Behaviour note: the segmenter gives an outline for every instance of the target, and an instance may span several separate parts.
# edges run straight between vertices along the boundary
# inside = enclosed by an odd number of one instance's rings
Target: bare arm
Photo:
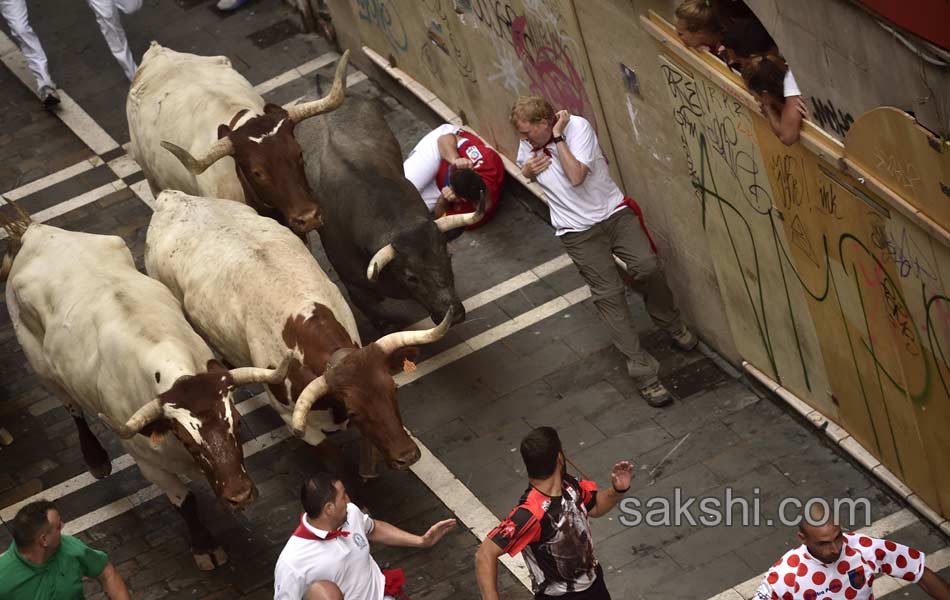
[[[923,576],[918,584],[928,595],[937,600],[950,600],[950,584],[944,580],[930,569],[925,567]]]
[[[590,171],[589,167],[577,159],[570,150],[566,142],[561,141],[557,145],[558,155],[562,168],[567,176],[572,186],[576,187],[582,185]],[[557,120],[552,129],[552,132],[555,137],[562,136],[565,129],[570,118],[570,114],[565,110],[561,110],[556,115]]]
[[[466,168],[470,169],[473,167],[471,159],[460,157],[458,150],[458,137],[454,134],[446,134],[441,136],[437,140],[437,145],[441,158],[457,168]]]
[[[765,114],[773,132],[784,145],[792,145],[799,140],[801,127],[807,111],[801,96],[792,96],[787,98],[780,113],[775,108],[767,107]]]
[[[370,541],[391,546],[397,546],[421,548],[427,548],[433,546],[456,525],[456,519],[448,519],[434,524],[423,536],[411,534],[393,525],[381,520],[374,520],[374,526],[368,537]]]
[[[107,596],[112,600],[129,600],[130,596],[124,581],[110,561],[97,578]]]
[[[603,516],[610,512],[622,498],[624,493],[629,490],[632,481],[633,473],[633,464],[628,461],[620,461],[614,465],[611,474],[611,487],[597,493],[596,505],[589,513],[590,516],[595,518]]]
[[[485,539],[477,550],[475,559],[476,565],[476,577],[478,586],[483,600],[499,600],[499,595],[497,589],[497,561],[504,552],[499,546],[489,539]]]

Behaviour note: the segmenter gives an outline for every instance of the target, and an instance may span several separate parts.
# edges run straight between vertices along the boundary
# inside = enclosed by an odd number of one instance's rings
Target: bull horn
[[[435,220],[436,225],[440,231],[445,232],[458,228],[471,226],[481,220],[485,213],[485,193],[484,189],[481,193],[478,207],[475,212],[443,216]]]
[[[304,434],[306,423],[306,419],[313,405],[323,396],[329,392],[329,385],[324,374],[311,381],[304,389],[296,400],[293,412],[292,423],[294,435],[300,437]]]
[[[392,244],[387,244],[374,255],[370,261],[366,274],[368,281],[376,281],[382,269],[396,257],[396,250]]]
[[[192,174],[197,175],[201,174],[213,164],[225,156],[233,155],[234,151],[234,147],[232,142],[228,137],[224,137],[212,144],[205,153],[197,158],[193,157],[188,151],[168,141],[162,141],[161,146],[176,156],[183,166],[189,170]]]
[[[289,352],[282,360],[280,364],[275,369],[251,367],[235,368],[230,370],[229,373],[235,385],[244,385],[254,383],[280,384],[286,377],[292,355]]]
[[[387,356],[402,347],[422,345],[432,343],[442,338],[448,330],[451,324],[454,310],[450,308],[439,325],[433,328],[427,330],[413,331],[404,331],[389,334],[374,342]]]
[[[293,123],[298,123],[310,117],[335,110],[344,102],[345,76],[350,50],[346,50],[338,62],[332,87],[329,93],[321,99],[291,106],[288,110],[289,117]]]
[[[135,412],[124,424],[115,421],[110,417],[102,413],[98,414],[99,418],[104,422],[123,439],[128,439],[133,437],[138,433],[146,426],[156,420],[163,417],[163,409],[161,401],[157,398],[155,398]]]

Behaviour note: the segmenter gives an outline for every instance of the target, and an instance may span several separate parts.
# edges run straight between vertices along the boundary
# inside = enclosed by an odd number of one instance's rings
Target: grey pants
[[[658,361],[641,348],[638,336],[625,296],[625,287],[621,272],[613,258],[612,253],[626,263],[633,289],[643,295],[648,314],[661,328],[670,331],[683,325],[671,291],[666,281],[665,274],[635,213],[629,209],[623,209],[585,231],[560,235],[560,240],[591,291],[592,299],[601,317],[610,329],[614,346],[627,358],[628,371],[640,388],[657,381]]]

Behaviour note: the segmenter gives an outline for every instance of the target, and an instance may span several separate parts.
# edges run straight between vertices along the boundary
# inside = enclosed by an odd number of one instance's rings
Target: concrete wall
[[[789,149],[777,142],[736,76],[715,59],[683,48],[662,19],[640,19],[651,10],[670,16],[675,3],[657,0],[330,0],[330,7],[344,47],[368,46],[427,87],[503,153],[514,158],[517,137],[507,122],[508,107],[519,93],[540,92],[556,105],[592,120],[619,184],[642,205],[687,319],[706,340],[734,362],[747,361],[841,425],[933,508],[950,515],[950,478],[940,461],[950,453],[950,440],[942,433],[950,423],[950,293],[950,226],[942,184],[950,181],[950,144],[930,135],[900,111],[879,110],[858,116],[892,98],[901,108],[919,97],[919,80],[904,72],[900,91],[887,84],[888,73],[870,68],[888,36],[865,12],[842,0],[801,2],[821,4],[825,21],[800,24],[803,14],[785,17],[770,0],[749,1],[779,40],[804,90],[829,89],[816,97],[853,110],[853,117],[821,131],[819,119],[806,127],[802,142]],[[948,94],[932,94],[916,111],[938,119]],[[919,57],[890,44],[890,64],[919,67]],[[831,60],[835,53],[866,67],[859,76]],[[842,22],[861,31],[844,42],[834,35]],[[934,90],[946,88],[946,78],[924,70]],[[902,163],[880,159],[881,155],[902,157]],[[811,68],[808,59],[825,65]]]

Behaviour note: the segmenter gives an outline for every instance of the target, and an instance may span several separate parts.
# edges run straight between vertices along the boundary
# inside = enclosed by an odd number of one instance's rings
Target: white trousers
[[[30,69],[36,80],[38,89],[45,87],[55,87],[49,72],[47,57],[36,34],[30,25],[28,19],[26,0],[0,0],[0,10],[24,56]],[[119,17],[119,10],[128,14],[141,8],[141,0],[87,0],[88,5],[94,12],[97,22],[111,52],[122,68],[129,81],[134,77],[137,67],[128,45],[127,39]]]
[[[47,57],[38,38],[29,23],[25,0],[0,0],[0,12],[10,28],[13,37],[27,60],[28,66],[37,81],[37,88],[50,87],[56,87],[49,74]]]
[[[126,35],[121,23],[119,10],[127,14],[136,10],[141,6],[141,0],[86,0],[89,6],[95,14],[97,22],[111,52],[122,68],[127,78],[131,81],[135,74],[137,67],[128,45]]]

